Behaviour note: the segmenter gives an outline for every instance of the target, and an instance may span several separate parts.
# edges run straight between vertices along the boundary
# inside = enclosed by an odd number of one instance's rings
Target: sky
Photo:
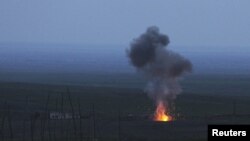
[[[205,46],[203,47],[216,46],[234,48],[235,46],[250,47],[250,0],[0,0],[0,42],[29,43],[49,43],[72,44],[120,44],[124,45],[128,44],[135,38],[145,31],[147,27],[154,25],[158,26],[161,32],[167,34],[170,38],[171,45],[176,46]]]

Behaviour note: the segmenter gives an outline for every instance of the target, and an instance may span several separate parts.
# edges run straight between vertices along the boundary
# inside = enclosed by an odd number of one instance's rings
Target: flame
[[[168,115],[167,111],[165,110],[167,110],[166,107],[165,107],[163,102],[161,101],[160,101],[157,106],[154,116],[154,121],[160,121],[165,122],[172,121],[173,120],[172,116]]]

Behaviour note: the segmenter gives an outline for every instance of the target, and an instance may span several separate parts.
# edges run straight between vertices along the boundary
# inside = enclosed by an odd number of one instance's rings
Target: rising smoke
[[[166,106],[171,103],[181,91],[181,88],[178,80],[184,73],[192,71],[192,66],[191,62],[177,53],[173,52],[166,48],[169,43],[169,38],[167,35],[161,34],[158,27],[152,26],[147,29],[146,32],[141,35],[137,38],[133,40],[127,53],[130,59],[132,65],[138,69],[139,71],[144,73],[149,79],[148,86],[147,84],[146,90],[150,97],[154,99],[156,103],[160,102],[164,102]]]

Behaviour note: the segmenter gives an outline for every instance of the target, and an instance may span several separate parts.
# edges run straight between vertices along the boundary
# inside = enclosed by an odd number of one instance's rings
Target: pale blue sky
[[[120,44],[127,45],[135,37],[144,32],[147,27],[153,25],[159,26],[161,32],[168,34],[172,45],[176,46],[180,45],[191,46],[250,46],[250,0],[0,0],[0,42],[21,42],[44,43],[90,44]]]

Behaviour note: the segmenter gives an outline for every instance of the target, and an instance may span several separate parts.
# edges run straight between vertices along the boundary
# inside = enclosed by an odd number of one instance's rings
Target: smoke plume
[[[147,84],[146,90],[150,97],[152,97],[156,102],[163,101],[166,105],[170,104],[172,100],[176,98],[176,95],[181,92],[181,88],[178,80],[184,73],[192,71],[192,65],[190,61],[179,54],[172,51],[166,48],[169,43],[169,38],[167,35],[161,34],[158,27],[152,26],[147,29],[146,32],[141,35],[137,38],[133,40],[128,50],[127,54],[130,59],[131,64],[141,72],[145,73],[145,74],[149,79],[148,86]]]

